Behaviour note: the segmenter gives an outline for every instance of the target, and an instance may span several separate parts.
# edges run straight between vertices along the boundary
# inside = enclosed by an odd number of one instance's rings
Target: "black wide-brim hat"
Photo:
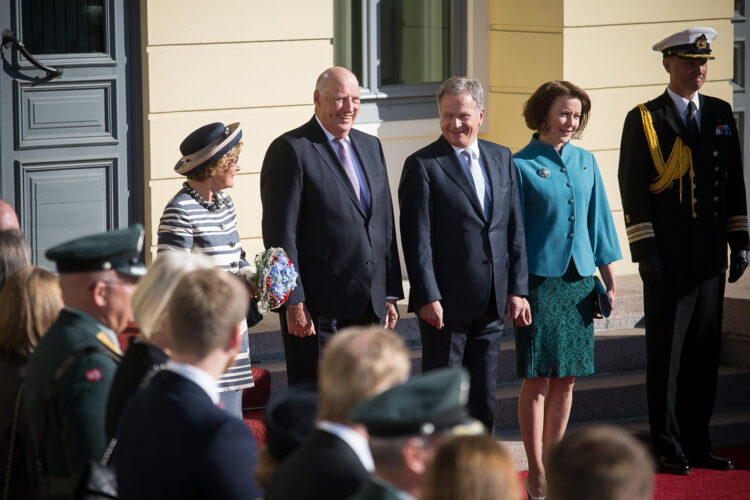
[[[241,140],[242,132],[239,121],[226,126],[222,123],[217,122],[200,127],[185,138],[180,145],[180,151],[183,155],[173,169],[178,173],[185,176],[199,173],[208,166],[220,158]]]
[[[315,429],[315,421],[318,409],[318,395],[316,386],[311,383],[295,385],[280,393],[274,394],[270,399],[265,413],[267,433],[267,447],[271,454],[280,462],[282,461],[306,441]]]

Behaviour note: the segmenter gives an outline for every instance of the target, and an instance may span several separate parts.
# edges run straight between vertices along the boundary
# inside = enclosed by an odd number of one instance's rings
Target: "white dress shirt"
[[[165,369],[182,376],[195,383],[204,390],[214,404],[218,404],[220,399],[219,396],[218,381],[211,375],[203,370],[192,365],[169,360],[166,365]]]
[[[356,175],[360,185],[364,199],[368,207],[371,207],[371,201],[369,187],[357,155],[353,149],[349,136],[348,135],[344,138],[343,142],[348,151]],[[315,114],[315,118],[329,141],[330,142],[337,138],[327,130],[322,124]],[[339,150],[335,144],[333,146],[335,151]]]
[[[350,427],[342,424],[331,422],[326,420],[322,420],[316,425],[320,429],[326,431],[338,437],[348,445],[352,449],[359,459],[362,464],[368,472],[372,473],[375,469],[374,461],[366,438]]]
[[[481,157],[477,139],[467,148],[462,148],[451,145],[460,163],[471,180],[472,184],[475,184],[473,180],[465,159],[460,153],[468,149],[479,166],[485,185],[485,194],[487,198],[491,203],[491,194],[490,183],[486,169],[481,158]],[[479,204],[484,205],[484,201],[482,199]]]
[[[701,115],[699,95],[697,91],[691,100],[686,98],[674,92],[671,88],[667,87],[667,91],[680,115],[682,121],[686,126],[688,102],[693,101],[695,108],[694,116],[700,132]]]

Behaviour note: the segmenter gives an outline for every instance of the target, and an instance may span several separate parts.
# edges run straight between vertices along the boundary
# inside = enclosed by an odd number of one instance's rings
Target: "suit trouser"
[[[365,312],[357,318],[348,318],[344,319],[321,316],[310,310],[315,329],[316,335],[305,337],[292,336],[288,331],[285,309],[280,310],[279,315],[286,361],[288,385],[307,383],[317,383],[317,374],[319,358],[323,348],[333,335],[339,330],[349,326],[379,324],[383,322],[375,313],[370,301]]]
[[[494,427],[495,401],[495,394],[497,383],[499,352],[503,327],[503,319],[499,317],[495,308],[495,300],[492,296],[488,309],[482,317],[470,322],[460,322],[444,321],[443,329],[439,330],[420,319],[419,324],[422,346],[422,372],[449,366],[454,367],[464,366],[468,370],[471,382],[467,407],[472,417],[482,422],[491,433]]]
[[[711,450],[709,427],[715,397],[719,358],[722,311],[725,282],[725,273],[710,277],[677,275],[666,273],[663,286],[644,283],[644,302],[647,354],[647,392],[652,445],[654,453],[659,456],[685,455],[700,457]]]

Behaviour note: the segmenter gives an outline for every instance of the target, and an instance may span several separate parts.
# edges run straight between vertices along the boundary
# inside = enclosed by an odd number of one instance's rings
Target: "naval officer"
[[[662,95],[631,110],[627,116],[623,130],[618,177],[631,253],[643,280],[647,354],[647,391],[652,447],[664,472],[683,475],[691,474],[691,466],[725,470],[733,469],[732,461],[712,455],[709,431],[717,380],[725,274],[729,267],[729,283],[737,281],[747,266],[748,237],[746,204],[739,139],[731,108],[725,101],[700,93],[706,78],[708,61],[714,59],[710,46],[717,35],[712,28],[698,27],[672,34],[652,47],[663,55],[663,65],[669,76],[669,85]],[[727,267],[727,244],[732,251]]]

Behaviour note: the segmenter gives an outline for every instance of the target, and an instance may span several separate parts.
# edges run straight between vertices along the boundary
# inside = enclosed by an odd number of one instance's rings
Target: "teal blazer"
[[[595,271],[595,267],[608,264],[622,257],[611,213],[599,170],[593,154],[569,143],[564,145],[560,154],[552,146],[538,140],[536,133],[530,143],[515,155],[514,160],[518,173],[525,228],[529,274],[546,277],[559,277],[564,275],[571,258],[580,276],[591,276]]]

